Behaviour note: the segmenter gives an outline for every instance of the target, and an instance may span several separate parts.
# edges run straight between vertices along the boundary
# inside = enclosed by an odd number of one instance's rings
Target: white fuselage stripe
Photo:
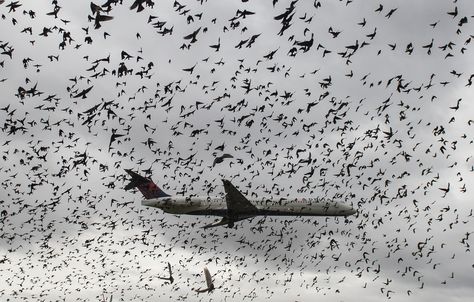
[[[257,215],[313,215],[344,216],[353,214],[355,211],[349,206],[336,202],[322,198],[262,198],[260,199],[249,199],[249,202],[255,206],[258,210]],[[142,205],[159,208],[166,212],[176,214],[215,215],[224,216],[227,209],[227,204],[224,197],[199,196],[194,197],[172,196],[163,198],[147,199],[142,201]]]

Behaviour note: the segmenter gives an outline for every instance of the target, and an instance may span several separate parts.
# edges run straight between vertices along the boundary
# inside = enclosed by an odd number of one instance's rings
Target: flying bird
[[[91,86],[85,89],[73,96],[73,98],[80,98],[85,99],[87,98],[87,94],[91,91],[94,86]]]
[[[169,277],[158,277],[158,278],[163,280],[167,280],[172,284],[174,281],[174,279],[172,275],[171,265],[168,261],[168,267],[167,265],[168,269]]]
[[[190,34],[187,35],[183,37],[186,40],[191,40],[190,42],[191,44],[196,42],[197,40],[197,34],[200,32],[201,28],[200,26],[199,28]]]
[[[204,267],[203,271],[207,287],[208,288],[201,289],[197,289],[196,292],[199,293],[209,292],[213,291],[215,287],[214,286],[211,275],[207,267]]]
[[[221,163],[225,160],[224,159],[228,158],[232,158],[234,157],[230,154],[229,154],[226,153],[222,155],[217,157],[214,159],[212,167],[213,167],[217,164]]]

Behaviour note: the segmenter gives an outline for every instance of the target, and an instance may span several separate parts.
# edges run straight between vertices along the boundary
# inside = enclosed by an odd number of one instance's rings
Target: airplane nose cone
[[[357,210],[351,207],[352,206],[345,205],[345,210],[344,208],[345,216],[349,216],[354,214],[357,213]]]

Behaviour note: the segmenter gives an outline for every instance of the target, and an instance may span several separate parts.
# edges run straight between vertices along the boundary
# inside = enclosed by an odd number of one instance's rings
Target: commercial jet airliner
[[[167,213],[176,214],[199,215],[212,215],[221,216],[222,220],[218,222],[206,225],[202,228],[206,228],[225,225],[232,228],[235,222],[260,215],[267,216],[347,216],[357,213],[352,207],[330,200],[322,198],[276,198],[248,199],[227,180],[223,180],[225,193],[225,197],[199,196],[171,196],[162,191],[153,181],[127,169],[126,171],[131,177],[130,182],[126,185],[125,190],[136,188],[144,195],[141,205],[158,208]]]

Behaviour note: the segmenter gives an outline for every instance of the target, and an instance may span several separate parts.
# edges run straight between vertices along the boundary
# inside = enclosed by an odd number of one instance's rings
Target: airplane
[[[158,208],[167,213],[176,214],[199,215],[213,215],[223,217],[220,221],[203,226],[204,229],[219,226],[227,226],[233,229],[235,222],[258,216],[349,216],[358,212],[350,206],[327,199],[318,197],[306,198],[274,198],[248,199],[228,180],[222,179],[225,192],[225,197],[213,196],[171,196],[160,189],[151,179],[144,177],[129,169],[124,169],[131,177],[130,182],[125,186],[125,190],[136,188],[141,192],[144,197],[141,204],[148,207]]]

